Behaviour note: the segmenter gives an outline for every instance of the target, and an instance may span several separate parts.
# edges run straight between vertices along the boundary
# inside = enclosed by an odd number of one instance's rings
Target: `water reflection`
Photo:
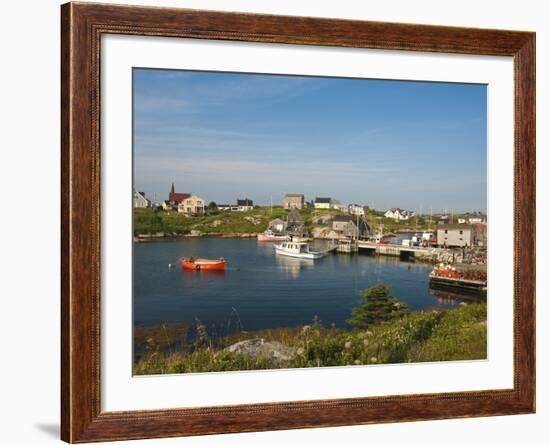
[[[461,303],[470,303],[478,301],[482,301],[486,300],[486,298],[479,296],[460,294],[454,293],[452,292],[439,290],[430,288],[430,292],[434,297],[440,304],[445,305],[454,306]]]
[[[276,257],[276,263],[280,269],[287,273],[287,275],[294,279],[299,278],[300,274],[303,269],[310,269],[314,268],[314,260],[308,259],[295,258],[278,255]]]
[[[226,277],[226,270],[209,270],[201,271],[191,270],[179,268],[183,286],[186,287],[191,287],[199,284],[203,285],[206,284],[210,284],[219,283],[224,281]]]

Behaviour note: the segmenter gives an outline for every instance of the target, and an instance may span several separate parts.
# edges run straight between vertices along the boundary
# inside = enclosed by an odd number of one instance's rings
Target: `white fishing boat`
[[[283,255],[296,258],[311,259],[315,260],[324,257],[326,254],[326,252],[311,251],[307,242],[283,242],[283,243],[275,245],[274,246],[276,254]]]

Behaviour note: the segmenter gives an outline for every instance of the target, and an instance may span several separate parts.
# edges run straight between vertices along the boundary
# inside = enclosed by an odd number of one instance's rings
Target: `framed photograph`
[[[68,3],[62,6],[62,179],[62,439],[70,443],[529,413],[535,412],[535,33],[525,32],[97,4]]]

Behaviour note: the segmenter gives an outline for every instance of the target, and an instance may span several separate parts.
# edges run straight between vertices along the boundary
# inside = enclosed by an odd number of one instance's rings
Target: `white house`
[[[458,247],[471,246],[477,244],[476,237],[476,233],[472,225],[464,224],[443,224],[437,226],[437,243],[439,246],[452,247]]]
[[[316,197],[314,203],[314,208],[317,209],[331,209],[332,199],[327,197]]]
[[[281,232],[285,230],[286,226],[286,225],[285,221],[279,218],[278,218],[271,220],[269,223],[268,228],[275,232]]]
[[[355,215],[364,216],[365,214],[365,212],[363,207],[357,204],[349,204],[348,209],[348,210],[351,215]]]
[[[134,208],[146,208],[151,207],[151,201],[145,197],[145,193],[143,192],[134,192],[133,201]]]
[[[253,201],[247,198],[245,199],[237,199],[237,204],[218,204],[217,206],[218,210],[223,211],[233,211],[231,212],[239,211],[243,212],[253,210]]]
[[[483,218],[479,217],[473,217],[469,218],[469,223],[471,224],[482,223],[484,222]]]
[[[237,203],[238,211],[248,211],[253,210],[253,201],[250,199],[247,198],[243,199],[237,199]]]
[[[331,200],[330,208],[334,210],[337,210],[343,213],[347,213],[349,212],[348,207],[343,204],[339,203],[341,202],[337,200],[332,199],[334,200]]]
[[[389,210],[384,214],[385,217],[397,220],[407,220],[413,216],[415,215],[415,213],[411,211],[398,208],[393,208]]]

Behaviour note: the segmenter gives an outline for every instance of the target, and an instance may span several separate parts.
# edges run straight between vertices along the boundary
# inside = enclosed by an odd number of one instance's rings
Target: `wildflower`
[[[355,360],[354,363],[356,365],[361,365],[362,364],[360,360]]]
[[[345,349],[347,350],[351,349],[352,345],[352,342],[351,341],[347,341],[344,345]]]
[[[370,359],[371,363],[375,363],[377,362],[377,358],[375,357],[373,357]]]
[[[310,325],[307,325],[303,326],[302,330],[302,334],[306,334],[311,330],[311,326]]]
[[[303,355],[304,353],[304,348],[301,347],[297,349],[296,354],[299,355]]]
[[[368,339],[364,339],[363,342],[363,344],[365,348],[368,347],[369,343],[369,340]]]

